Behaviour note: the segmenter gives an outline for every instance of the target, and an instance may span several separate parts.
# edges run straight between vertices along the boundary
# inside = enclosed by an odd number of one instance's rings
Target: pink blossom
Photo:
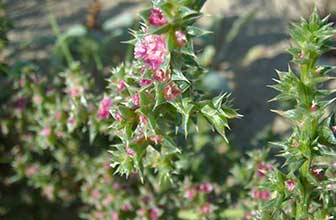
[[[261,177],[265,177],[265,175],[269,172],[273,170],[272,166],[267,164],[262,163],[258,165],[257,166],[257,176],[263,178]]]
[[[41,132],[41,135],[47,137],[51,135],[51,128],[47,126],[43,128]]]
[[[335,162],[334,161],[332,165],[334,169],[336,169],[336,161]]]
[[[69,93],[70,96],[75,98],[76,97],[80,96],[83,92],[83,88],[78,86],[76,87],[74,87],[70,88]]]
[[[43,192],[49,200],[53,200],[54,196],[54,187],[50,185],[47,185],[47,186],[43,188]]]
[[[55,118],[56,120],[60,120],[62,115],[61,112],[55,112]]]
[[[140,97],[138,92],[137,92],[133,95],[132,100],[133,104],[137,107],[141,106],[140,105]]]
[[[72,117],[68,118],[68,123],[71,125],[75,125],[76,121],[76,119]]]
[[[116,112],[114,118],[115,116],[116,121],[120,123],[122,120],[122,116],[120,112],[118,111]]]
[[[124,211],[131,211],[133,208],[131,204],[130,203],[126,203],[120,208]]]
[[[126,149],[126,153],[130,156],[134,156],[135,154],[134,150],[131,148],[127,146],[126,145],[125,151]]]
[[[175,85],[177,84],[170,84],[166,86],[163,90],[163,94],[166,100],[168,101],[172,101],[178,97],[181,96],[181,92],[182,93],[180,89]]]
[[[95,212],[94,216],[95,214],[95,218],[99,219],[103,219],[104,217],[104,213],[100,211],[99,212]]]
[[[169,73],[167,72],[169,71],[165,72],[161,69],[157,69],[159,70],[155,70],[153,74],[153,77],[156,81],[161,82],[165,82],[169,81],[170,77]]]
[[[94,190],[91,192],[91,196],[95,199],[99,199],[101,194],[100,193],[98,190]]]
[[[304,59],[305,55],[304,52],[300,52],[298,55],[298,56],[300,59]]]
[[[155,220],[159,219],[160,213],[159,214],[159,209],[155,208],[153,208],[150,210],[149,217],[150,215],[150,219]]]
[[[147,125],[148,121],[147,117],[143,115],[140,115],[139,118],[140,123],[143,125]]]
[[[112,100],[109,98],[103,98],[103,99],[100,104],[100,107],[97,114],[97,118],[100,119],[107,119],[109,116],[110,115],[109,110],[112,104]]]
[[[252,198],[256,199],[260,199],[264,201],[266,201],[270,198],[271,192],[266,190],[264,191],[256,189],[252,189]]]
[[[134,53],[136,59],[142,59],[146,67],[155,70],[160,68],[160,67],[164,62],[166,58],[168,51],[167,49],[165,37],[160,35],[146,35],[142,40],[137,42]]]
[[[209,193],[213,191],[213,187],[211,183],[202,183],[198,188],[200,192]]]
[[[310,106],[310,111],[315,112],[318,110],[318,105],[314,103]]]
[[[126,87],[125,82],[124,81],[120,81],[117,86],[117,92],[119,93],[123,91]]]
[[[118,182],[114,182],[112,185],[112,187],[115,191],[116,190],[120,189],[120,184]]]
[[[145,210],[144,208],[141,208],[137,210],[137,214],[141,216],[144,216],[146,211]]]
[[[38,105],[42,103],[42,97],[39,95],[34,95],[33,98],[33,102]]]
[[[181,31],[177,30],[176,32],[175,30],[175,36],[177,44],[181,47],[185,45],[187,41],[187,38],[185,33]]]
[[[324,176],[324,170],[320,168],[313,168],[312,170],[311,168],[311,172],[318,180],[322,181],[320,180],[323,180]]]
[[[293,180],[287,180],[285,183],[288,190],[289,191],[293,191],[296,185],[296,182]]]
[[[19,109],[21,111],[25,109],[27,104],[28,104],[28,99],[24,97],[21,97],[15,100],[15,108]]]
[[[112,220],[118,220],[119,219],[119,215],[117,211],[116,213],[115,211],[111,213],[111,216]]]
[[[191,188],[186,191],[186,196],[185,194],[186,198],[187,198],[191,200],[196,196],[197,191],[194,187],[192,188]]]
[[[112,203],[113,199],[114,198],[110,195],[107,195],[102,202],[103,205],[107,206]]]
[[[209,214],[211,211],[211,204],[210,203],[206,203],[202,206],[201,211],[201,213],[204,214]]]
[[[168,23],[167,22],[167,21],[163,14],[161,10],[157,8],[154,8],[150,11],[149,16],[149,24],[152,26],[162,26]]]
[[[162,141],[162,137],[158,135],[150,137],[150,140],[156,144],[158,144]]]
[[[336,133],[336,125],[335,125],[331,127],[331,129],[335,135]]]
[[[146,86],[152,84],[152,80],[148,79],[141,79],[140,82],[140,86]]]
[[[28,176],[32,176],[36,175],[39,171],[39,167],[36,165],[32,165],[30,166],[25,170],[25,174]]]

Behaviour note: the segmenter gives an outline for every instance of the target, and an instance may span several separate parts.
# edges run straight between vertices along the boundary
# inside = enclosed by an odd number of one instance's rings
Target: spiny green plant
[[[178,172],[181,165],[176,164],[179,155],[184,149],[189,133],[197,131],[197,126],[201,120],[207,120],[226,140],[225,131],[228,127],[228,119],[240,117],[238,113],[233,109],[229,107],[228,94],[223,94],[211,99],[206,96],[206,92],[199,89],[202,77],[206,71],[200,64],[194,51],[192,38],[209,33],[192,25],[201,15],[200,9],[205,1],[175,0],[153,1],[153,8],[140,12],[143,22],[140,31],[130,31],[135,38],[128,42],[135,45],[134,55],[135,59],[132,63],[123,64],[112,70],[112,76],[109,81],[110,92],[105,95],[113,104],[110,110],[115,120],[111,125],[113,131],[120,141],[111,151],[112,157],[112,166],[116,168],[116,172],[127,176],[135,171],[142,177],[148,168],[153,168],[158,174],[161,181],[172,180],[171,174]],[[186,138],[185,142],[181,136]]]
[[[330,80],[334,78],[329,75],[334,70],[334,66],[319,65],[318,60],[322,55],[332,49],[332,39],[336,32],[328,21],[328,17],[321,19],[316,9],[308,20],[302,19],[300,23],[293,24],[290,34],[294,42],[288,51],[292,55],[295,68],[289,66],[287,72],[277,71],[279,78],[275,80],[278,84],[270,86],[281,93],[272,100],[282,102],[286,101],[294,104],[294,108],[287,110],[272,110],[288,120],[292,126],[292,134],[285,140],[275,144],[281,148],[281,155],[285,161],[281,169],[268,172],[268,181],[260,187],[274,192],[267,203],[262,205],[261,212],[254,215],[255,219],[314,220],[322,220],[333,219],[336,213],[336,196],[335,191],[336,187],[335,146],[336,142],[335,133],[334,114],[329,108],[336,98],[328,98],[335,92],[322,87]]]

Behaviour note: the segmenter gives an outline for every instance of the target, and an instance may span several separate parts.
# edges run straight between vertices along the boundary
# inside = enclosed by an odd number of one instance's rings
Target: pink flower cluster
[[[265,201],[269,200],[270,196],[271,196],[271,192],[266,190],[253,189],[252,192],[252,198],[257,199],[259,199]]]
[[[103,99],[100,104],[100,107],[97,114],[97,118],[100,119],[105,119],[109,118],[110,113],[109,112],[110,108],[112,104],[112,100],[109,98],[103,98]]]
[[[154,8],[150,11],[149,16],[149,24],[152,26],[162,26],[168,23],[167,22],[167,21],[163,14],[163,13],[160,9],[156,8]]]
[[[262,163],[258,165],[257,166],[257,176],[262,178],[265,177],[265,176],[268,172],[273,171],[273,167],[272,166],[267,164]]]
[[[196,196],[197,192],[206,193],[211,193],[213,190],[213,185],[210,183],[203,183],[201,184],[197,187],[193,187],[191,188],[186,191],[185,197],[191,200]]]
[[[146,35],[143,39],[136,44],[135,47],[134,55],[136,59],[140,59],[144,61],[145,67],[150,69],[155,70],[159,69],[162,64],[163,64],[168,53],[168,50],[166,44],[166,40],[164,36],[160,35]]]

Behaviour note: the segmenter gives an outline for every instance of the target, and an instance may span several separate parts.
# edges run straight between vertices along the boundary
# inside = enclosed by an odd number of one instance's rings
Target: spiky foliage
[[[263,206],[262,219],[293,219],[298,220],[315,219],[321,220],[329,219],[336,214],[335,186],[336,180],[336,169],[331,165],[335,157],[335,134],[333,114],[329,112],[328,108],[334,99],[329,100],[328,97],[333,94],[332,90],[323,89],[323,85],[332,78],[328,75],[335,67],[323,65],[317,65],[319,57],[332,48],[332,38],[336,32],[328,21],[328,17],[321,20],[316,9],[309,19],[293,25],[290,33],[294,43],[288,52],[293,56],[292,62],[296,68],[289,67],[287,72],[277,71],[279,79],[275,80],[277,84],[272,87],[281,93],[272,100],[279,101],[288,101],[294,104],[294,108],[287,110],[273,110],[291,123],[293,130],[291,135],[286,140],[275,144],[281,148],[281,155],[285,160],[282,169],[269,173],[267,183],[261,187],[273,191],[273,197]]]
[[[225,138],[225,131],[228,127],[228,119],[240,117],[235,110],[229,107],[227,101],[228,95],[224,94],[212,99],[207,98],[204,91],[199,91],[200,80],[206,71],[200,64],[193,48],[192,38],[208,33],[192,25],[201,15],[199,6],[194,9],[195,3],[191,1],[184,1],[168,0],[166,1],[154,1],[153,8],[140,13],[144,22],[140,31],[130,31],[135,38],[129,42],[135,44],[135,61],[130,64],[123,64],[113,70],[109,85],[111,90],[108,96],[112,98],[114,104],[110,111],[116,120],[111,126],[114,133],[120,140],[120,144],[117,144],[111,152],[113,156],[112,164],[118,173],[128,176],[131,172],[136,172],[143,176],[147,168],[153,168],[158,174],[161,181],[171,180],[171,174],[178,171],[176,160],[186,144],[183,140],[183,136],[187,140],[189,133],[197,131],[197,124],[200,119],[206,120]],[[176,142],[181,135],[183,141]],[[201,1],[196,3],[202,5]]]

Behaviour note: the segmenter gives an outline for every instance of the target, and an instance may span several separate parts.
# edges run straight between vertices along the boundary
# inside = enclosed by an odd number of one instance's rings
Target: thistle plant
[[[152,168],[158,173],[160,181],[171,180],[171,174],[178,171],[178,165],[175,163],[183,149],[182,145],[187,145],[181,136],[187,140],[189,133],[197,131],[198,120],[205,119],[225,138],[225,130],[228,126],[228,119],[235,118],[239,116],[235,111],[227,105],[228,94],[223,94],[210,100],[203,91],[199,90],[202,76],[206,71],[200,64],[193,48],[192,38],[209,33],[192,25],[201,16],[200,9],[205,1],[173,0],[166,1],[153,1],[153,7],[140,13],[143,20],[139,31],[130,31],[135,38],[128,42],[135,46],[133,62],[122,64],[112,70],[112,76],[109,80],[110,92],[105,95],[111,99],[113,104],[110,110],[114,120],[111,131],[120,139],[112,151],[112,166],[116,168],[116,172],[127,176],[136,171],[142,177],[147,168]]]
[[[256,215],[255,219],[269,219],[322,220],[333,219],[336,214],[335,188],[336,184],[336,170],[332,163],[335,161],[335,147],[336,141],[335,134],[334,113],[329,111],[329,107],[335,99],[328,98],[335,91],[323,89],[322,85],[333,78],[329,74],[335,67],[318,64],[318,59],[326,52],[332,49],[332,38],[336,32],[328,21],[328,17],[321,19],[316,9],[309,19],[293,25],[290,32],[293,42],[289,52],[293,57],[292,61],[295,67],[289,66],[287,72],[277,71],[279,79],[275,80],[277,84],[271,87],[280,92],[273,100],[282,102],[287,101],[294,104],[294,109],[273,111],[287,119],[293,127],[293,132],[286,140],[275,144],[281,148],[281,155],[285,160],[281,169],[268,172],[266,183],[260,187],[269,190],[273,193],[268,202],[262,206],[262,212]]]

